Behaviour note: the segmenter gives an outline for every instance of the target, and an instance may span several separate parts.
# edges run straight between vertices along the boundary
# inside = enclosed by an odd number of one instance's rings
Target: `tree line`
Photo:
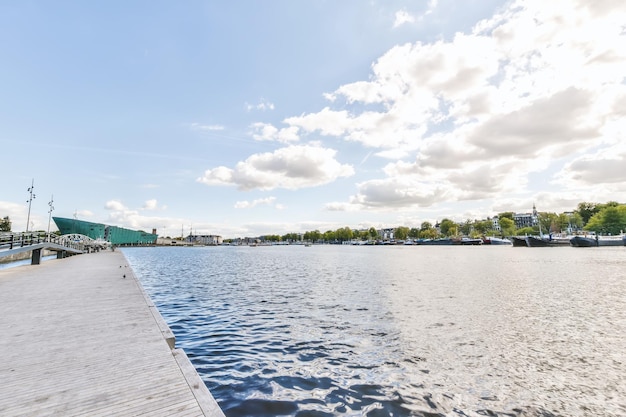
[[[419,228],[402,226],[393,228],[393,236],[395,240],[418,239],[433,239],[442,237],[465,236],[474,238],[486,236],[494,236],[507,237],[518,235],[529,235],[543,233],[561,233],[589,231],[604,235],[617,235],[626,230],[626,205],[615,202],[601,203],[581,202],[573,212],[556,213],[552,212],[539,212],[537,216],[537,224],[529,227],[516,228],[513,212],[503,212],[498,214],[499,231],[494,229],[494,223],[492,219],[480,220],[469,220],[459,223],[447,218],[440,221],[437,226],[427,221],[422,222]],[[322,232],[318,230],[308,231],[303,234],[297,233],[290,233],[283,235],[263,235],[261,239],[270,242],[290,242],[302,240],[312,242],[338,243],[355,240],[378,240],[383,238],[375,227],[364,230],[352,229],[348,226],[334,230],[329,230]]]

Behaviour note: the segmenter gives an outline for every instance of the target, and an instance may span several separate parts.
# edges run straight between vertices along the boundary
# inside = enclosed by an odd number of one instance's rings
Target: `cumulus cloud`
[[[284,143],[294,142],[299,140],[298,132],[298,128],[294,126],[291,126],[287,128],[279,129],[270,124],[258,122],[251,125],[252,130],[253,128],[252,137],[258,141],[274,141]]]
[[[75,213],[75,215],[79,218],[91,218],[95,215],[94,214],[92,211],[88,210],[77,210]]]
[[[415,21],[415,17],[410,14],[405,10],[401,10],[396,12],[393,27],[396,28],[403,25],[403,24],[410,23],[414,23]]]
[[[129,209],[123,205],[123,203],[118,200],[110,200],[105,203],[105,209],[111,211],[125,211]]]
[[[233,169],[222,166],[208,170],[196,181],[209,185],[233,185],[242,190],[250,190],[254,189],[267,190],[282,188],[295,190],[300,188],[317,186],[329,183],[339,178],[353,175],[354,171],[352,166],[338,162],[335,158],[337,152],[332,149],[309,145],[305,146],[290,146],[271,152],[252,155],[244,161],[237,163]]]
[[[145,201],[142,207],[142,210],[148,211],[163,210],[164,210],[168,207],[166,206],[159,207],[158,203],[156,199],[152,199]]]
[[[607,186],[624,182],[626,153],[610,147],[624,141],[623,128],[626,117],[626,32],[626,5],[619,2],[597,2],[590,0],[544,2],[539,0],[517,0],[493,17],[478,23],[471,33],[458,33],[450,40],[409,43],[391,48],[373,64],[371,78],[343,85],[324,96],[333,104],[317,112],[286,118],[284,123],[300,129],[300,133],[335,137],[378,149],[375,156],[397,160],[383,170],[387,177],[364,181],[357,185],[357,193],[347,202],[329,203],[328,210],[345,210],[357,207],[368,208],[426,206],[437,202],[492,198],[507,190],[527,191],[528,174],[545,172],[551,164],[563,164],[557,180],[570,187],[603,183]],[[408,22],[411,15],[403,10],[396,15],[398,25]],[[587,152],[602,150],[592,157]]]
[[[4,201],[0,201],[0,217],[3,218],[8,216],[12,224],[12,231],[19,232],[26,230],[27,214],[27,204],[18,204]],[[38,216],[37,218],[31,215],[31,222],[34,222],[34,229],[36,230],[41,228],[41,220]]]
[[[621,143],[613,146],[606,147],[595,153],[581,156],[566,164],[560,172],[555,175],[555,182],[570,188],[589,186],[596,186],[600,184],[612,184],[623,185],[622,189],[626,191],[626,143]]]

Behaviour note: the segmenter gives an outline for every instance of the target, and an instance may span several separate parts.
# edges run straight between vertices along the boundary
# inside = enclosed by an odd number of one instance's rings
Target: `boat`
[[[453,243],[452,239],[448,238],[439,238],[437,239],[430,239],[424,240],[420,243],[423,245],[452,245]]]
[[[571,238],[570,241],[571,246],[576,247],[587,247],[610,246],[626,246],[626,235],[610,236],[600,236],[596,235],[582,236],[578,235]]]
[[[514,247],[528,247],[527,243],[526,238],[525,236],[512,236],[511,239],[512,243]]]
[[[484,240],[477,238],[462,237],[461,239],[455,239],[453,240],[453,244],[468,245],[482,245]]]
[[[570,246],[571,237],[563,237],[559,236],[557,237],[552,235],[545,236],[526,236],[526,242],[528,247],[547,247],[566,246]]]
[[[486,237],[481,240],[483,240],[483,244],[500,245],[510,245],[512,244],[511,240],[505,238],[491,237]],[[525,246],[525,242],[524,240],[524,244]]]

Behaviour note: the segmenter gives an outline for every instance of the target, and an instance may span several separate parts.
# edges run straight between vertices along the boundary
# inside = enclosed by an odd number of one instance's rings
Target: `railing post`
[[[34,249],[32,252],[32,256],[31,265],[39,265],[41,260],[41,255],[42,249]]]

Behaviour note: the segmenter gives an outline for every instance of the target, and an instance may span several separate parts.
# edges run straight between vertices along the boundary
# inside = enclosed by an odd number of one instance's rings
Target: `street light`
[[[49,203],[48,202],[49,208],[49,212],[48,210],[49,216],[48,227],[47,231],[48,241],[50,241],[50,231],[51,213],[52,213],[54,209],[53,202],[53,195],[51,195],[51,199]]]
[[[29,198],[26,203],[29,203],[28,213],[26,227],[26,233],[28,233],[28,228],[30,221],[30,217],[32,200],[37,197],[34,193],[34,179],[32,179],[31,188],[30,186],[27,190],[29,193]]]

